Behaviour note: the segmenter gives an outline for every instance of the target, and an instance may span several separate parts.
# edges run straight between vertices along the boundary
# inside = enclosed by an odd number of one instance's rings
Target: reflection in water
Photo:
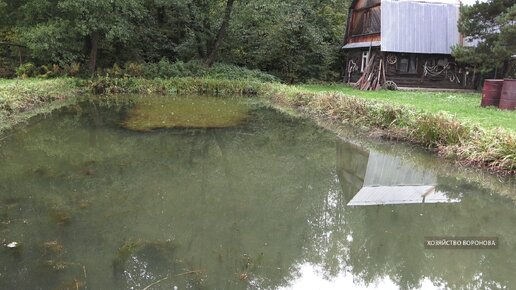
[[[478,289],[503,289],[516,284],[513,273],[516,268],[516,213],[513,205],[486,188],[463,180],[453,172],[431,170],[438,162],[413,152],[409,162],[390,153],[364,150],[336,139],[334,135],[319,128],[310,122],[291,118],[258,106],[250,106],[248,119],[237,127],[220,129],[167,129],[145,134],[124,129],[119,126],[132,104],[124,102],[112,107],[101,102],[69,108],[49,118],[42,118],[4,140],[0,149],[0,289],[144,289],[213,289],[308,289],[332,289],[339,286],[357,289],[421,288]],[[460,199],[460,203],[450,204],[401,205],[352,207],[346,206],[365,185],[413,185],[416,176],[418,183],[434,186],[449,199]],[[499,236],[501,243],[498,250],[424,250],[423,243],[425,236]],[[13,249],[6,246],[13,241],[21,246]],[[514,190],[508,183],[499,188]]]
[[[325,289],[326,290],[340,290],[345,289],[364,290],[368,289],[395,290],[400,288],[389,279],[384,279],[372,285],[366,286],[357,284],[355,277],[353,277],[352,273],[339,273],[336,277],[326,278],[324,276],[324,269],[312,264],[307,263],[300,265],[300,277],[293,281],[290,286],[279,288],[281,290],[293,289],[300,290]]]
[[[413,164],[409,164],[401,160],[401,158],[373,151],[370,152],[349,143],[343,142],[338,142],[337,155],[337,169],[341,180],[346,187],[350,188],[360,188],[348,203],[349,206],[366,205],[399,204],[424,203],[439,203],[460,202],[459,198],[449,198],[445,193],[435,190],[436,176],[432,172],[419,168]],[[347,190],[348,197],[352,195],[352,191]],[[354,184],[350,187],[350,183]]]

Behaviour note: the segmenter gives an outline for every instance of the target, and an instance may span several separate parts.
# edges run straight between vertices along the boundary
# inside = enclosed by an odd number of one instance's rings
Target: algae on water
[[[173,128],[224,128],[237,126],[248,117],[249,110],[248,106],[235,100],[209,97],[181,98],[159,97],[150,97],[137,100],[134,106],[129,111],[126,117],[122,123],[122,126],[127,129],[142,132],[148,132],[156,129]]]

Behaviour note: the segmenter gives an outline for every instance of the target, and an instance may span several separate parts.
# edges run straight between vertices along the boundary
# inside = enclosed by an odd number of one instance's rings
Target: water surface
[[[122,99],[85,102],[49,116],[36,118],[26,126],[9,133],[0,144],[0,289],[177,289],[285,289],[507,289],[516,283],[516,211],[512,200],[499,196],[497,191],[514,192],[512,180],[493,181],[489,185],[473,182],[450,170],[443,170],[442,161],[395,145],[384,144],[373,150],[359,148],[306,120],[290,117],[257,104],[246,104],[246,117],[223,128],[190,128],[183,126],[140,132],[123,128],[137,102]],[[365,184],[390,186],[389,180],[399,180],[398,184],[409,181],[433,184],[438,192],[456,202],[355,206],[347,205]],[[498,236],[501,244],[497,250],[424,250],[423,241],[426,236]],[[227,99],[239,106],[243,101]],[[7,246],[16,241],[16,248]]]

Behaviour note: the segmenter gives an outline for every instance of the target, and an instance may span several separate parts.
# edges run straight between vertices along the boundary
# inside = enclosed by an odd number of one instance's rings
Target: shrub
[[[112,67],[105,70],[107,76],[109,76],[115,78],[120,78],[125,76],[125,71],[119,65],[115,63]]]
[[[189,77],[204,77],[212,79],[235,80],[241,80],[267,82],[278,82],[279,80],[273,76],[258,70],[252,70],[232,65],[218,63],[209,68],[204,66],[200,61],[192,61],[186,62],[178,61],[172,64],[168,59],[164,58],[157,63],[147,63],[142,66],[142,75],[147,78],[166,78]],[[128,72],[127,75],[133,75],[132,73]],[[129,66],[125,69],[128,70]]]
[[[252,70],[228,64],[217,63],[207,70],[206,75],[207,76],[214,79],[240,80],[245,80],[267,82],[279,82],[279,79],[269,74],[262,72],[258,70]]]
[[[140,77],[143,75],[144,65],[142,64],[129,62],[129,63],[126,64],[125,69],[127,75],[134,77]]]
[[[80,73],[81,69],[81,64],[76,62],[74,62],[69,65],[68,64],[64,65],[63,70],[62,70],[65,76],[75,77],[76,76]]]
[[[37,68],[34,64],[29,62],[19,66],[16,70],[16,75],[21,78],[34,77],[39,75],[38,69]]]

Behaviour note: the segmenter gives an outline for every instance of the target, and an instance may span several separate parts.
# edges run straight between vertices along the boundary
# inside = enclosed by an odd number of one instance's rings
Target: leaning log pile
[[[385,66],[383,58],[376,54],[373,54],[370,58],[366,66],[362,75],[359,79],[355,85],[355,87],[361,90],[379,90],[384,85],[385,81]]]

